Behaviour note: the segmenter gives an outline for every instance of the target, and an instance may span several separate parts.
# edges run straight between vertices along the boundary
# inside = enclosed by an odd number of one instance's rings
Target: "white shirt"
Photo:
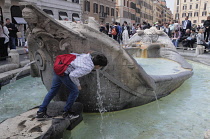
[[[0,24],[0,37],[4,37],[5,39],[4,44],[8,42],[9,42],[9,32],[6,26],[5,25],[2,30],[2,26]]]
[[[92,61],[91,56],[90,54],[82,54],[70,53],[76,55],[76,59],[73,61],[71,63],[65,72],[67,74],[69,74],[69,76],[72,81],[75,85],[80,86],[80,83],[78,78],[88,74],[94,69],[94,65]]]
[[[183,29],[186,29],[188,20],[185,20],[184,23]]]

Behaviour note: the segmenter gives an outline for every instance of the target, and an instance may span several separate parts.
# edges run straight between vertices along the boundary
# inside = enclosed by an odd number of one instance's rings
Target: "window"
[[[193,23],[197,23],[197,20],[193,20]]]
[[[94,13],[98,13],[98,5],[99,4],[95,3],[93,5],[93,11]]]
[[[186,0],[183,1],[186,2]]]
[[[204,3],[204,10],[206,10],[207,4],[208,3]]]
[[[89,1],[85,1],[84,4],[85,4],[84,9],[84,11],[86,11],[90,12],[90,2]]]
[[[104,13],[104,6],[102,5],[100,5],[100,13]]]
[[[106,7],[106,14],[109,15],[109,7]]]
[[[196,9],[198,9],[198,4],[196,4]]]
[[[73,3],[79,3],[79,0],[72,0]]]
[[[126,6],[126,1],[124,0],[124,6]]]
[[[204,23],[205,20],[202,20],[201,23]]]
[[[0,6],[0,20],[3,21],[3,17],[2,8]]]
[[[177,0],[177,5],[179,5],[179,0]]]
[[[129,1],[127,1],[127,7],[129,7]]]
[[[178,5],[176,11],[178,14],[179,10],[179,6]]]
[[[114,8],[111,8],[111,16],[114,16]]]
[[[191,17],[192,17],[192,13],[188,13],[188,16]]]
[[[53,17],[54,14],[53,14],[52,10],[44,9],[43,10],[43,11],[52,17]]]
[[[59,15],[59,20],[64,20],[68,21],[69,20],[68,16],[66,12],[61,12],[60,10]]]
[[[80,21],[79,14],[75,13],[73,13],[72,16],[72,21]]]
[[[198,16],[198,12],[194,12],[194,17],[197,17]]]
[[[190,5],[190,9],[192,9],[192,5]]]
[[[207,14],[206,10],[205,12],[204,10],[202,13],[202,16],[206,16]]]

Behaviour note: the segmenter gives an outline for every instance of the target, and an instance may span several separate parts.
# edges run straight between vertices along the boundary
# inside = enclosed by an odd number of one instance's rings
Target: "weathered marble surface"
[[[74,103],[73,108],[79,115],[80,113],[80,117],[76,119],[70,120],[66,117],[65,119],[61,117],[62,111],[65,104],[65,102],[54,102],[49,104],[47,112],[50,115],[56,117],[51,119],[45,120],[39,120],[35,118],[34,118],[38,109],[36,108],[35,108],[17,116],[13,118],[10,118],[0,123],[0,138],[3,139],[33,139],[37,138],[46,139],[57,139],[62,138],[62,134],[66,129],[71,130],[83,120],[82,116],[83,106],[81,103]]]
[[[191,65],[186,62],[178,53],[165,34],[161,33],[157,42],[165,45],[162,47],[157,47],[155,51],[151,48],[151,56],[167,58],[179,62],[183,68],[188,68],[189,72],[181,73],[177,75],[161,76],[149,76],[144,70],[134,59],[131,55],[126,52],[117,42],[106,35],[98,31],[97,25],[93,19],[89,19],[90,21],[88,25],[78,24],[65,21],[59,22],[50,17],[41,10],[34,6],[28,6],[24,6],[23,12],[23,16],[29,25],[28,36],[29,51],[31,60],[36,60],[36,64],[33,65],[33,73],[39,72],[45,86],[49,90],[51,86],[53,69],[53,62],[56,56],[60,54],[64,54],[73,52],[78,53],[86,53],[90,51],[98,51],[103,53],[108,59],[109,63],[100,73],[101,85],[102,89],[101,94],[105,109],[109,111],[120,110],[148,103],[155,100],[154,91],[156,92],[158,98],[167,95],[182,84],[187,79],[193,74]],[[89,112],[94,111],[98,111],[97,100],[97,95],[96,72],[93,71],[88,75],[81,78],[82,91],[80,93],[78,101],[84,104],[84,110]],[[69,93],[63,85],[59,91],[54,100],[66,100]]]

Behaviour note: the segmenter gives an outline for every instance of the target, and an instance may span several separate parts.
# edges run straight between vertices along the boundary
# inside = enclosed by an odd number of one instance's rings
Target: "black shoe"
[[[64,117],[62,118],[69,118],[70,120],[75,119],[79,117],[79,115],[75,115],[71,114],[68,112],[63,112],[62,116]]]
[[[36,117],[37,118],[51,118],[53,117],[46,114],[48,113],[44,112],[39,112],[38,110]]]

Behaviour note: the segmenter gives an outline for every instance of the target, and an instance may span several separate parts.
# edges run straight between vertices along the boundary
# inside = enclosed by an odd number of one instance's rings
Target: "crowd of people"
[[[5,19],[6,23],[5,23],[2,21],[0,21],[0,60],[6,60],[6,59],[8,56],[8,46],[11,49],[16,49],[17,44],[18,46],[22,46],[23,45],[22,40],[22,36],[21,29],[16,27],[15,24],[11,23],[10,19],[8,18]]]
[[[210,16],[206,18],[208,19],[201,26],[199,25],[192,24],[188,17],[188,15],[183,22],[175,21],[171,21],[168,23],[162,23],[159,21],[153,24],[158,30],[162,30],[168,35],[175,47],[180,47],[178,46],[182,44],[183,47],[188,49],[189,50],[193,50],[193,47],[196,42],[198,44],[196,45],[201,45],[205,46],[205,49],[210,49],[209,35],[210,31]],[[111,37],[115,40],[120,44],[125,45],[127,44],[130,37],[135,34],[137,30],[143,30],[148,29],[152,26],[146,21],[145,21],[141,24],[133,24],[131,27],[125,20],[122,26],[117,22],[112,23],[114,24],[109,25],[109,23],[103,24],[101,24],[100,29],[100,31],[106,34]]]

